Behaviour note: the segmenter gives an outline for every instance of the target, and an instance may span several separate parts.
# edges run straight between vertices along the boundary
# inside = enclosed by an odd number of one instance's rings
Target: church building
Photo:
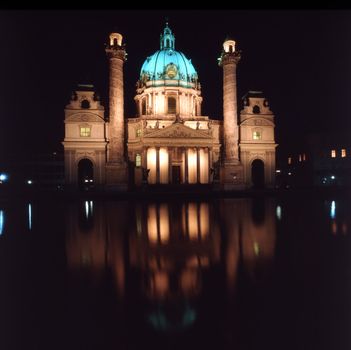
[[[160,38],[160,49],[144,60],[137,83],[135,99],[137,116],[129,119],[124,113],[124,91],[123,68],[126,58],[126,51],[122,35],[118,33],[111,33],[105,50],[109,61],[110,72],[109,81],[109,115],[107,116],[93,85],[83,84],[78,85],[65,109],[65,137],[63,142],[65,162],[65,181],[68,186],[92,186],[112,190],[124,190],[158,186],[176,185],[181,186],[204,185],[225,190],[238,190],[254,187],[273,187],[275,179],[275,157],[274,116],[263,93],[259,91],[250,91],[243,98],[243,107],[238,117],[236,70],[242,54],[235,48],[236,42],[229,39],[225,41],[218,63],[223,68],[223,120],[216,120],[202,114],[202,104],[201,87],[197,72],[191,61],[181,52],[176,50],[175,37],[167,23]]]

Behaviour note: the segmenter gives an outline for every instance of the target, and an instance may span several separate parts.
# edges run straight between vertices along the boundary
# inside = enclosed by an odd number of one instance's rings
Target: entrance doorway
[[[181,182],[181,167],[179,166],[172,166],[172,184],[180,184]]]
[[[79,161],[78,166],[78,185],[80,189],[84,190],[88,190],[94,187],[93,167],[93,163],[88,159],[83,159]]]
[[[258,159],[257,159],[252,162],[252,179],[253,187],[257,189],[258,188],[264,188],[264,180],[265,182],[264,175],[264,163],[262,160]]]

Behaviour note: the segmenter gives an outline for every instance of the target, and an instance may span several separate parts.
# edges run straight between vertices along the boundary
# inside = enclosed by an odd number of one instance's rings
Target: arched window
[[[176,114],[176,98],[174,97],[168,97],[168,114]]]
[[[146,115],[146,100],[145,97],[142,101],[142,113],[140,114],[145,115]]]
[[[81,108],[88,109],[90,108],[90,102],[87,100],[83,100],[81,103]]]
[[[170,46],[170,42],[168,38],[166,41],[166,47],[168,48]]]
[[[140,154],[136,154],[135,161],[136,167],[140,167],[141,165],[141,161],[142,159]]]
[[[256,114],[260,114],[260,107],[257,105],[256,104],[253,108],[253,113]]]

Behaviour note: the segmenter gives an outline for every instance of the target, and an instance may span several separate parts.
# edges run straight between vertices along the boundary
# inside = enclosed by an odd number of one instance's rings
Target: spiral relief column
[[[237,65],[241,57],[240,51],[235,51],[235,40],[226,40],[223,44],[223,50],[218,64],[223,67],[223,154],[221,172],[221,182],[223,185],[224,189],[238,189],[243,187],[243,168],[240,163],[238,146],[239,140],[239,132],[237,112],[237,94],[236,71]]]
[[[109,187],[113,187],[117,189],[127,189],[127,166],[124,151],[125,136],[124,113],[124,94],[123,71],[123,66],[126,59],[126,53],[124,45],[122,43],[122,35],[118,33],[111,33],[109,37],[109,42],[106,46],[105,50],[109,60],[110,73],[109,76],[109,114],[108,139],[109,140],[107,152],[106,179],[106,183]]]

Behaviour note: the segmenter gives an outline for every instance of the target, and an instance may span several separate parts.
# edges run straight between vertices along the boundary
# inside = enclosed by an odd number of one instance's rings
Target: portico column
[[[160,147],[156,147],[156,183],[159,184],[160,182],[160,166],[159,155]]]
[[[211,183],[211,176],[212,160],[212,151],[210,147],[207,147],[208,155],[208,183]]]
[[[185,148],[185,183],[188,183],[188,148]]]
[[[200,183],[200,148],[197,147],[196,149],[197,163],[197,183]]]
[[[168,156],[168,183],[171,184],[172,182],[172,156],[173,148],[167,148]]]

